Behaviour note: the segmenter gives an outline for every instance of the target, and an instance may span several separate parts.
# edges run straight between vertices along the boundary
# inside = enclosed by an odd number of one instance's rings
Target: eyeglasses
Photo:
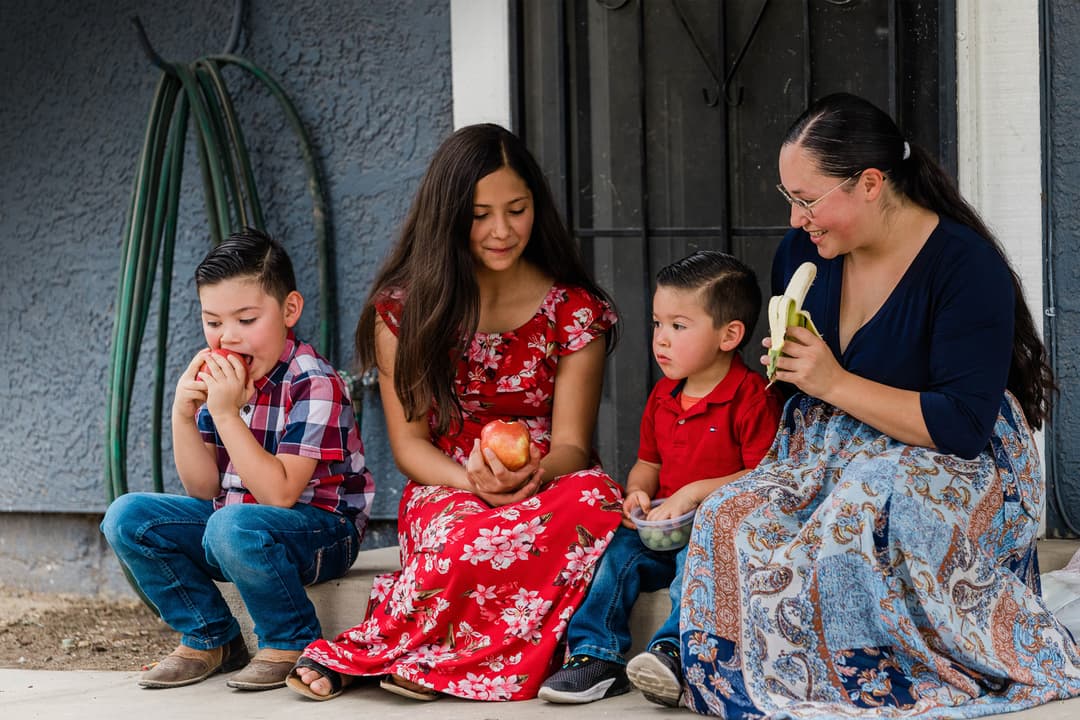
[[[791,196],[790,194],[782,184],[777,184],[776,188],[791,206],[796,207],[805,212],[808,217],[812,219],[814,217],[813,208],[824,200],[828,195],[832,193],[860,175],[864,171],[860,170],[842,181],[830,189],[813,201],[808,201]]]

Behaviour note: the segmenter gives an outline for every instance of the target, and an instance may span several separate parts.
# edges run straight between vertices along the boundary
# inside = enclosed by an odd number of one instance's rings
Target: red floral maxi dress
[[[569,619],[584,597],[595,566],[620,521],[620,488],[598,467],[558,477],[532,498],[494,509],[468,491],[407,482],[399,507],[399,536],[402,570],[375,578],[365,621],[331,641],[319,640],[307,647],[304,655],[345,675],[368,676],[393,673],[443,693],[480,700],[521,700],[535,697],[540,686],[562,658],[556,656]],[[523,420],[529,428],[533,442],[545,453],[549,450],[554,382],[558,359],[600,339],[616,319],[611,308],[577,287],[553,285],[534,316],[521,327],[505,333],[477,333],[460,365],[456,382],[465,417],[462,431],[458,435],[433,437],[432,443],[463,466],[483,425],[495,418]],[[393,293],[376,306],[385,324],[397,334],[402,296]]]

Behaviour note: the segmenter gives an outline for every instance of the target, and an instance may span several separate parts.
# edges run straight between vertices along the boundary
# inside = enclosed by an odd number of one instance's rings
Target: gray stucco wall
[[[1080,78],[1075,70],[1080,64],[1080,6],[1073,0],[1046,0],[1048,13],[1046,90],[1047,94],[1048,205],[1050,224],[1050,257],[1053,279],[1049,303],[1054,309],[1054,316],[1048,320],[1047,333],[1055,347],[1055,369],[1061,393],[1055,406],[1048,462],[1050,470],[1048,529],[1054,535],[1080,536],[1080,437],[1080,398],[1066,390],[1080,386],[1080,264],[1077,248],[1080,238],[1080,147]]]
[[[142,54],[129,18],[140,15],[158,52],[167,59],[188,61],[223,49],[231,20],[232,2],[146,0],[137,2],[44,0],[32,3],[0,0],[0,303],[6,320],[0,333],[6,369],[0,376],[4,428],[0,435],[0,581],[90,592],[86,578],[63,579],[63,568],[28,583],[24,564],[28,552],[57,553],[59,566],[78,568],[82,554],[94,554],[94,518],[106,509],[103,482],[104,401],[123,227],[151,98],[159,73]],[[321,161],[336,250],[339,367],[351,361],[351,336],[368,283],[397,229],[432,151],[451,128],[449,3],[445,0],[368,0],[362,3],[318,0],[261,0],[247,3],[239,53],[276,75],[298,107]],[[252,153],[268,227],[290,250],[307,304],[297,332],[314,341],[320,311],[310,205],[299,148],[273,98],[238,70],[226,71]],[[169,373],[174,378],[202,340],[191,273],[209,246],[198,166],[189,137],[172,294]],[[128,482],[131,490],[149,489],[150,368],[157,317],[150,316],[131,417]],[[365,413],[363,436],[372,468],[387,490],[397,481],[376,407]],[[69,527],[89,527],[80,542],[67,530],[54,530],[56,545],[34,531],[29,512],[71,513]],[[384,492],[375,511],[385,518],[396,514],[396,495]],[[166,485],[179,489],[166,438]],[[63,527],[55,518],[39,527]]]

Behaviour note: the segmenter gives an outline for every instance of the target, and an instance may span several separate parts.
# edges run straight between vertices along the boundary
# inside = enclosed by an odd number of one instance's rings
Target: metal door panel
[[[650,354],[652,281],[658,269],[702,247],[729,251],[755,269],[767,300],[772,255],[787,226],[790,211],[776,190],[778,148],[787,127],[811,99],[839,89],[862,94],[897,115],[914,140],[944,156],[946,168],[955,168],[955,91],[954,0],[518,0],[517,15],[521,20],[520,114],[523,134],[564,199],[568,220],[603,286],[613,293],[621,314],[622,343],[609,361],[598,431],[598,445],[606,467],[622,480],[635,459],[640,411],[658,372]],[[761,337],[768,333],[763,314],[743,357],[756,369]]]

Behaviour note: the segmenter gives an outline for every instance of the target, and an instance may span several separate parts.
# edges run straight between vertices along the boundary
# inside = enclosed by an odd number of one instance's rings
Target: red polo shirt
[[[682,408],[678,397],[686,380],[661,379],[650,394],[641,423],[638,458],[644,461],[660,465],[657,498],[666,498],[688,483],[703,479],[723,476],[755,467],[770,447],[778,429],[783,402],[774,389],[766,389],[766,381],[759,375],[749,370],[738,355],[733,355],[730,370],[710,393],[687,411]]]

